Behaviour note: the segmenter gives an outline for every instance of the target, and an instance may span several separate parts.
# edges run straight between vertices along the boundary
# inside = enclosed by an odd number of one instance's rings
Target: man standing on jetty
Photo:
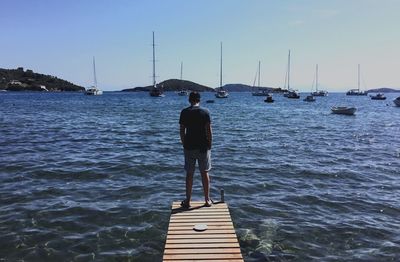
[[[197,92],[190,92],[189,99],[190,106],[181,111],[179,123],[180,123],[180,136],[181,142],[184,148],[184,152],[186,176],[186,199],[181,202],[181,206],[185,208],[189,208],[192,194],[193,177],[195,170],[196,160],[198,161],[199,169],[201,174],[205,200],[205,206],[211,206],[212,202],[209,195],[210,187],[210,179],[208,173],[211,168],[211,156],[212,134],[210,113],[207,109],[200,107],[200,94]]]

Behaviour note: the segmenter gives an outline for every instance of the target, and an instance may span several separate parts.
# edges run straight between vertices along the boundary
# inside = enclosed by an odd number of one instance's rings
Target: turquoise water
[[[163,99],[149,97],[147,93],[106,93],[102,96],[94,97],[73,93],[3,93],[0,98],[0,261],[161,261],[172,202],[184,199],[184,178],[182,150],[179,138],[179,113],[187,104],[187,98],[169,92]],[[214,104],[203,103],[211,112],[214,133],[212,182],[212,197],[219,199],[219,189],[224,188],[245,261],[400,261],[400,109],[391,102],[397,94],[388,94],[387,101],[373,101],[368,97],[347,97],[343,94],[331,94],[312,103],[288,99],[275,94],[273,104],[265,104],[262,97],[254,97],[247,93],[232,93],[229,99],[215,100]],[[355,105],[358,109],[355,116],[332,115],[329,108],[335,105]],[[200,175],[196,173],[193,192],[195,199],[202,199]],[[202,100],[213,99],[213,93],[205,93]]]

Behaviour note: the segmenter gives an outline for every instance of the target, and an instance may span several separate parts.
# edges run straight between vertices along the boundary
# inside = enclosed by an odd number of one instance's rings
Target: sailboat
[[[259,60],[258,66],[258,70],[256,76],[257,79],[258,77],[258,90],[253,92],[252,93],[253,96],[266,96],[268,95],[268,91],[264,89],[261,89],[260,86],[260,63],[261,63]],[[253,85],[254,87],[255,85],[255,79]]]
[[[290,89],[290,51],[289,49],[288,58],[288,66],[286,78],[287,80],[287,92],[288,93],[284,94],[287,98],[296,99],[300,98],[300,97],[296,91]]]
[[[360,64],[358,64],[358,88],[356,89],[352,89],[347,92],[346,95],[357,96],[363,96],[368,94],[367,92],[361,91],[360,90]]]
[[[307,96],[306,97],[304,100],[304,101],[309,102],[315,102],[316,100],[313,94],[313,92],[311,92],[311,94]],[[317,88],[318,84],[318,63],[316,66],[315,80],[314,78],[316,85]],[[314,83],[313,81],[312,90],[313,90]]]
[[[93,86],[89,88],[85,91],[85,95],[102,95],[103,93],[103,91],[98,89],[97,86],[96,68],[95,65],[95,57],[93,57],[93,66],[94,82],[94,86]]]
[[[188,91],[188,90],[183,89],[182,86],[182,80],[183,66],[183,62],[181,62],[181,67],[180,82],[181,89],[182,90],[178,91],[178,95],[181,96],[187,96],[189,92]]]
[[[153,33],[153,41],[152,45],[153,49],[153,86],[149,92],[150,96],[155,97],[163,97],[165,96],[161,88],[158,87],[156,82],[155,65],[155,47],[154,34],[154,30]]]
[[[218,89],[216,95],[215,93],[216,98],[228,98],[229,94],[226,90],[223,89],[222,84],[222,43],[221,41],[220,56],[220,87]]]
[[[315,92],[312,92],[311,95],[314,96],[327,96],[328,94],[328,92],[324,90],[318,90],[318,63],[316,66],[316,84],[315,88],[316,88]]]

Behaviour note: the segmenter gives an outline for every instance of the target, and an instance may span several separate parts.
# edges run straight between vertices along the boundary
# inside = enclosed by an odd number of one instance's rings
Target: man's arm
[[[210,150],[212,145],[212,131],[211,124],[209,121],[206,125],[206,133],[208,145],[208,149]]]
[[[180,127],[180,137],[182,145],[184,145],[185,135],[185,130],[186,130],[185,126],[181,124]]]

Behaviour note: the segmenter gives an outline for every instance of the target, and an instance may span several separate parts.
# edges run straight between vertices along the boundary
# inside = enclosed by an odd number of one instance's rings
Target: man
[[[181,111],[179,123],[180,123],[180,134],[181,142],[184,148],[185,165],[186,175],[186,199],[182,201],[181,206],[185,208],[189,208],[192,194],[193,177],[195,170],[196,159],[198,161],[199,169],[201,174],[205,200],[205,206],[211,206],[212,202],[209,195],[210,187],[210,179],[208,173],[211,168],[211,152],[212,138],[211,121],[209,112],[207,109],[200,107],[200,94],[197,92],[190,92],[189,99],[190,106]]]

